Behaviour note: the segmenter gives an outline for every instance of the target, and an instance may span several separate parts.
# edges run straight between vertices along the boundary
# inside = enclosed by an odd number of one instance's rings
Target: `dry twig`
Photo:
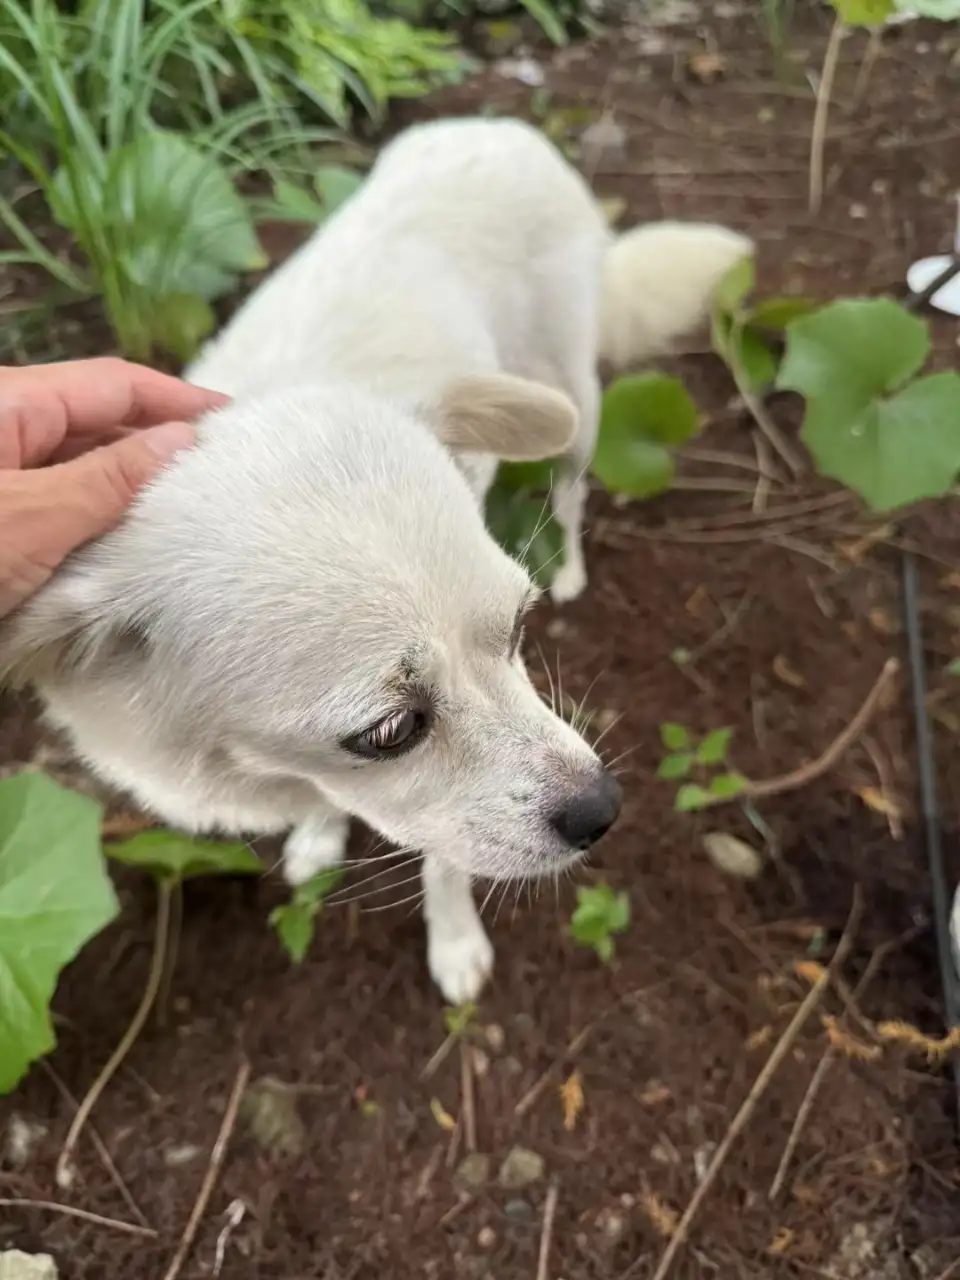
[[[833,957],[805,998],[768,1058],[714,1154],[711,1162],[686,1208],[660,1260],[652,1280],[665,1280],[687,1238],[692,1224],[716,1180],[735,1142],[746,1127],[758,1103],[779,1067],[793,1046],[802,1028],[821,1000],[834,974],[841,966],[850,948],[862,911],[862,897],[857,887],[847,922]],[[623,1273],[621,1280],[635,1274],[644,1260],[641,1256]]]
[[[461,1038],[461,1116],[463,1124],[463,1136],[467,1152],[473,1154],[478,1150],[475,1102],[474,1075],[472,1049],[465,1040]]]
[[[555,1177],[551,1182],[546,1197],[536,1276],[536,1280],[548,1280],[549,1272],[549,1260],[559,1195],[559,1183]]]
[[[564,1051],[539,1078],[515,1106],[514,1115],[519,1118],[527,1114],[540,1098],[559,1071],[564,1061],[574,1058],[584,1046],[594,1028],[595,1022],[586,1026],[572,1038]]]
[[[832,28],[825,55],[820,81],[817,92],[814,118],[811,135],[809,170],[809,212],[813,215],[819,214],[822,205],[823,191],[824,156],[826,143],[829,108],[839,60],[840,48],[848,28],[838,13]]]
[[[240,1104],[248,1082],[250,1073],[250,1064],[244,1059],[238,1069],[218,1135],[212,1151],[208,1167],[197,1198],[172,1261],[164,1275],[163,1280],[177,1280],[195,1237],[221,1169],[229,1141],[234,1129]]]
[[[126,1234],[152,1238],[157,1236],[157,1232],[151,1228],[110,1218],[75,1207],[51,1201],[23,1199],[0,1198],[0,1208],[20,1208],[28,1210],[43,1210],[78,1219],[92,1224],[109,1228]]]

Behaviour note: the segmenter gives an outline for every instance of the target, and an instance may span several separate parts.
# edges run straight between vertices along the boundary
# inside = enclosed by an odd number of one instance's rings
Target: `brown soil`
[[[671,785],[655,780],[661,722],[678,719],[698,730],[732,724],[736,765],[752,778],[773,777],[818,754],[853,716],[888,657],[903,651],[896,552],[856,545],[861,525],[845,510],[817,508],[779,535],[771,515],[798,495],[775,487],[765,521],[724,525],[720,512],[748,513],[757,477],[753,442],[717,361],[696,351],[678,362],[712,425],[697,446],[733,454],[736,463],[687,459],[683,476],[747,489],[679,490],[661,502],[621,509],[598,494],[591,513],[589,594],[559,614],[544,606],[531,636],[571,693],[616,722],[603,743],[619,761],[627,794],[624,816],[584,876],[628,891],[634,918],[608,968],[567,937],[573,887],[487,911],[497,947],[497,978],[482,1002],[472,1051],[478,1148],[491,1156],[491,1181],[462,1197],[453,1177],[467,1143],[441,1123],[464,1112],[458,1052],[422,1078],[446,1031],[424,967],[422,926],[411,910],[329,910],[308,961],[292,970],[264,924],[281,891],[275,880],[189,885],[165,1026],[150,1025],[96,1110],[94,1124],[155,1237],[140,1238],[36,1209],[0,1210],[0,1244],[54,1252],[64,1280],[161,1280],[189,1217],[241,1058],[291,1087],[303,1148],[285,1156],[263,1150],[241,1119],[182,1277],[214,1275],[219,1237],[223,1280],[535,1280],[648,1280],[706,1165],[807,991],[811,976],[797,965],[832,954],[859,886],[864,903],[848,960],[774,1076],[705,1200],[672,1275],[706,1280],[780,1276],[946,1278],[960,1243],[951,1087],[943,1073],[876,1039],[876,1021],[897,1018],[940,1036],[943,1021],[926,864],[913,808],[916,778],[906,678],[857,742],[825,776],[761,804],[768,868],[751,886],[725,877],[703,854],[701,836],[719,828],[765,844],[736,806],[697,819],[673,813]],[[601,194],[627,200],[627,220],[664,216],[717,218],[750,229],[759,241],[765,292],[788,287],[829,296],[897,288],[911,259],[949,244],[956,147],[957,33],[915,26],[889,38],[859,111],[834,113],[824,214],[814,221],[805,212],[805,160],[812,101],[801,77],[790,90],[772,81],[761,29],[742,17],[662,35],[662,52],[642,54],[638,31],[552,57],[548,100],[492,73],[410,111],[413,116],[486,105],[541,117],[579,102],[608,108],[629,133],[626,155],[593,176]],[[155,908],[149,885],[124,878],[125,914],[67,973],[57,998],[60,1044],[51,1066],[74,1095],[84,1093],[128,1023],[146,976]],[[960,802],[960,697],[940,673],[959,645],[957,521],[938,511],[909,532],[925,552],[925,618],[947,814]],[[23,1171],[0,1171],[0,1196],[56,1200],[52,1169],[71,1114],[52,1075],[39,1067],[0,1112],[0,1127],[13,1110],[51,1130]],[[77,1181],[63,1201],[126,1222],[132,1214],[89,1140],[81,1143]],[[767,1194],[828,1037],[826,1015],[846,1040],[804,1122],[780,1197]],[[517,1191],[499,1188],[495,1171],[515,1144],[543,1157],[545,1177]],[[31,760],[38,741],[27,710],[10,705],[3,732],[4,760]],[[690,78],[688,56],[706,48],[723,54],[726,77],[707,85]],[[554,1179],[558,1198],[546,1272],[537,1272],[547,1187]],[[849,105],[863,43],[846,43],[837,100]],[[558,1087],[577,1071],[584,1107],[568,1129]],[[824,31],[799,30],[793,48],[818,65]],[[939,357],[955,352],[956,326],[935,322]],[[367,909],[404,898],[400,885],[364,900]],[[243,1221],[222,1236],[233,1201],[244,1205]],[[850,997],[873,957],[876,970],[862,994]],[[670,656],[681,647],[700,656],[681,667]],[[946,853],[960,867],[955,832]]]

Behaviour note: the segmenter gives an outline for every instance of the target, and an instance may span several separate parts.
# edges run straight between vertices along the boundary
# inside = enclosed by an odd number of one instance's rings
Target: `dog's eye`
[[[406,710],[395,713],[370,729],[347,741],[344,745],[355,754],[371,759],[379,759],[399,754],[413,746],[418,741],[426,727],[427,719],[422,711]]]

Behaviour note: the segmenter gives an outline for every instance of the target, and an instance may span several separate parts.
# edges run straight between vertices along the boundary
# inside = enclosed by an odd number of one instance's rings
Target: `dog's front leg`
[[[350,816],[319,799],[316,808],[312,809],[309,817],[295,828],[285,842],[283,853],[283,875],[289,884],[296,885],[304,883],[322,870],[339,865],[344,859],[349,831]]]
[[[472,893],[470,876],[427,855],[423,862],[422,874],[429,971],[446,1000],[453,1006],[477,999],[492,971],[495,952],[481,924]]]

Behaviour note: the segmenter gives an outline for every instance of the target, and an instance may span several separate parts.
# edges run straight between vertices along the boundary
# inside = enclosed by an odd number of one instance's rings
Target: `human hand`
[[[227,398],[118,358],[103,358],[32,367],[0,369],[0,618],[37,591],[72,550],[114,527],[139,491],[179,452],[195,443],[195,431],[188,421],[225,403]]]

